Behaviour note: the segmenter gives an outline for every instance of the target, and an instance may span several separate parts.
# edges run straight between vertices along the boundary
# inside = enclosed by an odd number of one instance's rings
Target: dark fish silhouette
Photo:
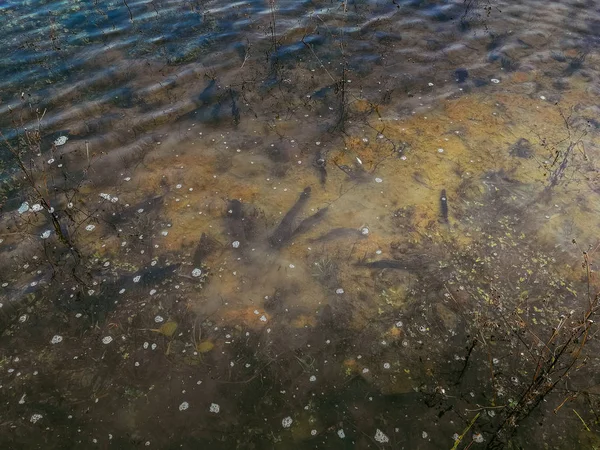
[[[294,220],[298,214],[307,202],[311,193],[311,187],[306,187],[296,202],[286,214],[277,228],[269,238],[269,243],[276,248],[281,248],[292,236],[294,232]]]
[[[193,262],[196,267],[200,267],[206,258],[218,248],[219,242],[209,236],[205,233],[202,233],[200,240],[196,248],[193,258]]]
[[[325,207],[314,214],[310,216],[303,220],[293,232],[293,236],[301,234],[307,231],[319,222],[323,218],[329,208]]]
[[[399,260],[380,260],[376,261],[362,263],[359,263],[359,265],[370,268],[375,269],[390,269],[409,270],[409,264],[403,261]]]
[[[366,237],[357,229],[353,228],[342,227],[333,229],[326,233],[318,237],[311,240],[311,242],[322,242],[337,239],[349,237],[355,237],[362,238]]]
[[[446,191],[445,189],[441,191],[440,202],[441,221],[445,223],[448,223],[448,204]]]
[[[316,167],[319,174],[321,184],[324,185],[326,182],[327,177],[326,164],[326,160],[324,156],[321,152],[322,151],[317,151],[316,156],[315,154],[314,166]]]
[[[239,200],[234,199],[229,201],[228,204],[226,216],[226,225],[228,230],[234,241],[238,241],[243,244],[246,240],[243,219],[244,221],[244,216],[242,204]]]

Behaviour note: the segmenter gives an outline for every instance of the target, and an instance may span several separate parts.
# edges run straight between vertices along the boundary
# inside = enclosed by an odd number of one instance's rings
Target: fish
[[[319,174],[321,185],[325,185],[327,177],[326,164],[326,160],[324,156],[321,151],[317,151],[316,156],[315,154],[314,166],[316,167]]]
[[[378,260],[376,261],[359,263],[359,265],[373,269],[390,269],[409,270],[409,265],[406,261],[396,260],[389,260],[383,259],[385,260]]]
[[[232,237],[234,241],[238,241],[243,244],[246,240],[243,220],[244,220],[243,206],[241,202],[237,199],[233,199],[228,202],[226,217],[226,223],[229,233]]]
[[[296,203],[292,206],[268,240],[271,245],[276,248],[281,248],[292,236],[294,231],[293,226],[295,218],[307,202],[310,197],[311,191],[311,187],[306,187],[300,195]]]
[[[440,199],[440,203],[441,221],[444,223],[448,223],[448,204],[446,191],[444,188],[441,192]]]
[[[366,237],[358,229],[354,228],[344,227],[335,228],[326,233],[311,240],[311,242],[321,242],[349,237],[353,237],[362,238]]]
[[[301,221],[297,228],[293,232],[293,236],[301,234],[307,231],[319,222],[323,218],[329,208],[327,207],[321,209],[314,214]]]
[[[214,252],[216,248],[220,245],[219,242],[205,233],[202,233],[200,240],[196,248],[193,258],[193,262],[196,267],[200,267],[204,261],[210,254]]]

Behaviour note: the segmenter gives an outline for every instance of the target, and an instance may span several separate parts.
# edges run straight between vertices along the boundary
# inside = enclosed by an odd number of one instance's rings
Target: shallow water
[[[340,2],[66,1],[31,1],[0,4],[3,31],[0,35],[0,127],[2,133],[0,207],[0,389],[4,407],[0,419],[2,448],[357,448],[457,448],[593,448],[598,445],[597,356],[594,321],[596,292],[597,215],[600,209],[599,6],[596,1],[446,1]]]

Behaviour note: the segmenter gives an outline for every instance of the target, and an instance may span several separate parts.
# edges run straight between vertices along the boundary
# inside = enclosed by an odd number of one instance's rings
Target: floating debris
[[[345,433],[343,429],[339,429],[337,432],[337,433],[339,437],[339,438],[344,439],[345,437]]]

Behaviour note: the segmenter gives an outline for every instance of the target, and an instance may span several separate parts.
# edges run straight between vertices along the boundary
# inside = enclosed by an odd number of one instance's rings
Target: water
[[[414,1],[366,2],[40,1],[6,1],[1,5],[0,126],[2,133],[0,206],[1,448],[324,448],[449,448],[517,448],[592,448],[597,445],[597,352],[593,319],[595,311],[598,196],[600,9],[596,1]]]

